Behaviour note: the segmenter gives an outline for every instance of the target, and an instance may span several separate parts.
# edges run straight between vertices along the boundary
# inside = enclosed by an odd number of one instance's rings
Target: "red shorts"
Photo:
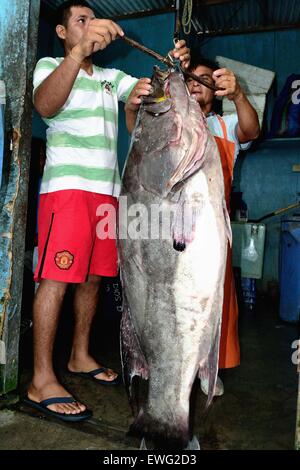
[[[118,262],[115,231],[116,223],[117,199],[111,196],[78,190],[63,190],[40,195],[38,223],[38,263],[35,274],[35,281],[38,282],[42,279],[47,279],[69,283],[85,283],[89,275],[108,276],[116,276],[118,271]],[[106,224],[107,220],[107,207],[110,215],[109,224]],[[106,236],[102,235],[103,229],[106,225]]]

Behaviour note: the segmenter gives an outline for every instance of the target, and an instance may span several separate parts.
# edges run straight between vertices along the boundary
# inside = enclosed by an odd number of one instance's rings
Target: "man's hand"
[[[258,118],[256,111],[247,98],[233,72],[225,68],[214,71],[212,76],[216,86],[224,88],[224,90],[216,91],[215,96],[226,96],[228,99],[233,101],[235,105],[238,118],[237,136],[240,143],[245,143],[255,139],[259,136],[260,130]]]
[[[136,120],[138,110],[142,101],[142,96],[149,96],[151,89],[151,80],[148,78],[141,78],[137,83],[131,92],[129,96],[125,105],[126,121],[127,130],[131,134],[134,128]]]
[[[147,96],[150,94],[151,86],[151,79],[147,78],[143,78],[141,79],[140,79],[132,90],[127,100],[125,107],[125,111],[131,111],[135,113],[137,112],[142,101],[141,98],[143,96]]]
[[[72,52],[72,56],[80,62],[84,60],[85,58],[90,56],[97,51],[105,49],[107,46],[119,36],[123,36],[124,33],[120,26],[114,22],[110,20],[102,19],[91,19],[80,41],[73,47]]]
[[[175,59],[179,59],[181,63],[181,66],[185,69],[189,67],[191,57],[190,56],[190,50],[186,45],[186,44],[185,40],[180,40],[176,42],[175,49],[174,49],[169,52],[171,56],[175,58]]]
[[[214,71],[212,76],[215,82],[215,85],[219,87],[224,88],[223,92],[222,90],[215,92],[215,96],[226,96],[230,100],[236,101],[244,95],[243,91],[236,77],[232,71],[225,68]]]

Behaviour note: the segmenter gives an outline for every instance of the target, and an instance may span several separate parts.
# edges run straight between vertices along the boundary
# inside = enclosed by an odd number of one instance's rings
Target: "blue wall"
[[[292,165],[300,163],[300,139],[292,140],[284,139],[262,142],[243,157],[239,159],[236,165],[234,182],[235,190],[243,191],[243,198],[248,206],[250,219],[256,219],[279,208],[285,207],[300,200],[300,173],[292,173]],[[293,29],[284,31],[244,34],[209,38],[201,44],[200,40],[195,43],[193,48],[209,58],[219,55],[260,67],[275,71],[276,77],[274,84],[269,94],[267,109],[268,123],[270,121],[274,100],[283,86],[287,77],[292,73],[300,73],[300,62],[299,58],[300,42],[300,30]],[[280,236],[280,216],[266,220],[267,229],[263,280],[261,287],[266,289],[269,281],[278,279],[278,267]],[[296,211],[290,211],[291,214]]]
[[[294,51],[299,51],[300,43],[300,30],[294,29],[274,32],[266,32],[236,35],[228,35],[220,37],[211,38],[201,41],[200,39],[193,44],[193,50],[201,52],[205,56],[212,58],[219,55],[260,67],[274,71],[276,74],[275,80],[268,96],[266,109],[267,127],[269,127],[274,101],[284,84],[287,77],[291,74],[296,72],[300,73],[300,68],[299,53]]]
[[[248,152],[244,157],[240,157],[236,165],[234,182],[235,190],[243,191],[243,198],[249,207],[249,219],[255,220],[280,208],[286,207],[300,200],[300,174],[292,171],[293,165],[300,163],[300,139],[274,139],[261,142],[256,148]],[[258,285],[266,291],[269,281],[279,280],[279,255],[281,222],[281,215],[264,220],[266,227],[266,238],[263,279]],[[289,211],[282,215],[287,216],[300,212],[300,208]]]
[[[294,72],[300,71],[299,51],[300,41],[300,30],[293,29],[283,31],[254,33],[237,35],[229,35],[212,38],[208,38],[202,45],[200,40],[195,44],[195,48],[202,51],[203,55],[213,58],[214,56],[219,55],[260,67],[272,70],[276,73],[275,93],[277,88],[281,89],[287,76]]]

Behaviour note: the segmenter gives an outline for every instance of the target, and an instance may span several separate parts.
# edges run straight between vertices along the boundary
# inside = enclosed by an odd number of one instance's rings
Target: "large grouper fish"
[[[224,278],[228,241],[231,237],[230,225],[224,197],[224,187],[221,163],[217,145],[207,126],[206,119],[195,99],[189,95],[181,71],[174,69],[163,71],[155,66],[152,81],[152,92],[141,104],[123,176],[119,220],[119,251],[124,300],[124,307],[121,325],[121,346],[124,377],[128,392],[132,393],[132,381],[135,375],[149,380],[147,397],[136,415],[130,430],[154,442],[185,449],[192,437],[189,425],[190,400],[191,390],[197,374],[210,382],[207,405],[211,403],[217,378]]]

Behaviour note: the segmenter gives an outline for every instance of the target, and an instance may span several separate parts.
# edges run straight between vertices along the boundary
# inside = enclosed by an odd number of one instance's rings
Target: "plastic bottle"
[[[234,192],[232,195],[232,207],[234,215],[234,219],[237,221],[242,222],[247,222],[248,218],[248,210],[246,202],[242,199],[243,192]]]
[[[256,304],[256,279],[252,278],[246,278],[242,277],[241,280],[241,285],[243,297],[244,304],[247,309],[252,310],[253,310]]]

